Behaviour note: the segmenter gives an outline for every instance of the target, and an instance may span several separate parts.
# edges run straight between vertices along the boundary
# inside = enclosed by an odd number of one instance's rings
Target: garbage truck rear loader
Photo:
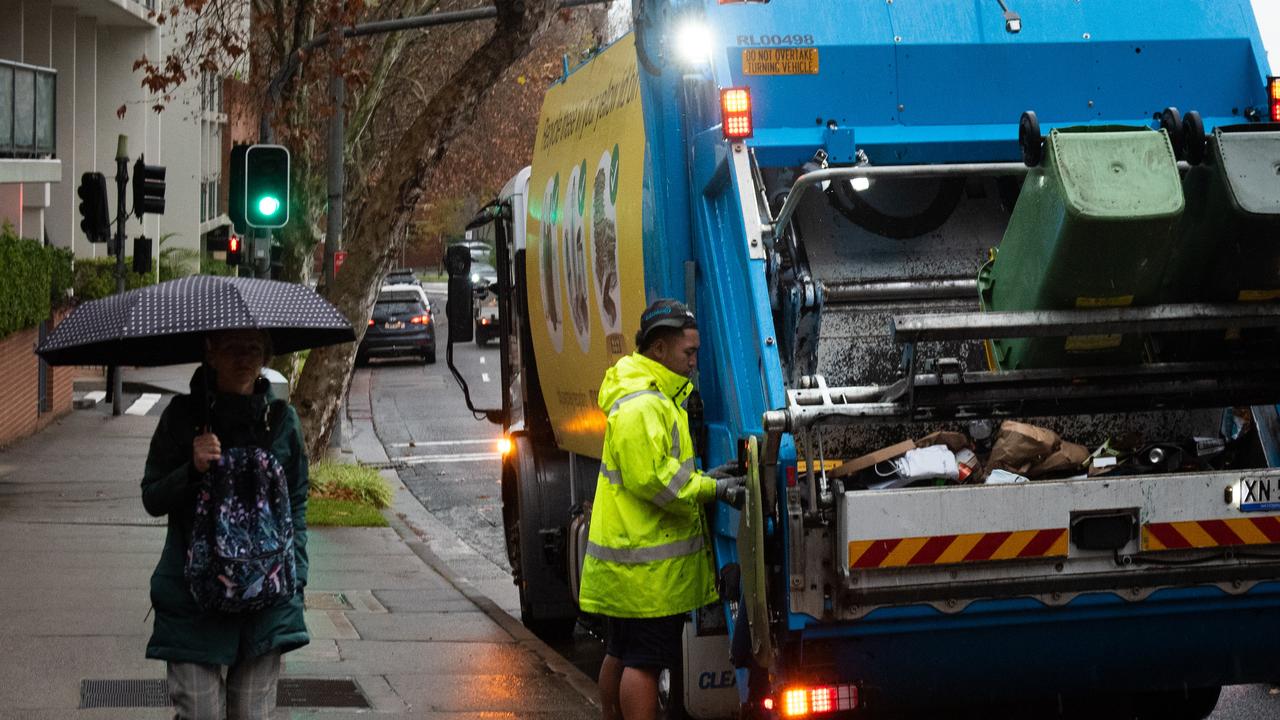
[[[506,531],[525,623],[548,637],[570,631],[605,422],[595,396],[605,369],[629,351],[645,302],[670,295],[693,306],[703,335],[696,394],[689,406],[703,468],[742,458],[749,473],[749,500],[742,510],[718,504],[710,527],[725,603],[690,617],[680,693],[689,714],[796,718],[1042,700],[1055,709],[1102,696],[1169,717],[1204,717],[1224,684],[1275,681],[1274,641],[1280,634],[1280,443],[1277,438],[1280,249],[1280,85],[1271,79],[1248,0],[977,2],[971,0],[634,2],[633,30],[566,75],[546,93],[530,174],[509,186],[481,222],[497,221],[505,404],[495,414],[514,442],[502,472]]]

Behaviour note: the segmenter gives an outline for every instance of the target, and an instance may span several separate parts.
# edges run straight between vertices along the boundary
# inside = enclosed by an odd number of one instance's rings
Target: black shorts
[[[653,618],[607,618],[607,632],[606,653],[619,659],[624,667],[649,668],[679,668],[682,643],[682,632],[687,613],[675,615]]]

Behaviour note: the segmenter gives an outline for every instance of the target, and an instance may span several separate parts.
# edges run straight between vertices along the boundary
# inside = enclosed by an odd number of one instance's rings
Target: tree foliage
[[[139,60],[145,84],[162,107],[176,87],[202,71],[246,75],[251,103],[265,112],[276,141],[290,147],[295,171],[291,225],[280,235],[286,246],[286,269],[301,273],[322,232],[326,204],[325,135],[336,104],[329,95],[329,78],[336,73],[346,81],[344,157],[346,206],[343,245],[349,255],[333,286],[319,289],[363,332],[382,276],[414,225],[414,218],[443,163],[457,156],[453,146],[474,131],[484,101],[507,102],[507,109],[485,107],[482,115],[495,119],[487,132],[490,149],[457,161],[450,172],[484,180],[486,187],[459,185],[460,196],[492,191],[529,159],[541,90],[559,73],[558,50],[554,62],[544,54],[535,70],[512,69],[557,14],[558,0],[498,0],[496,20],[343,40],[341,29],[374,20],[486,6],[482,0],[250,0],[246,21],[243,0],[180,0],[157,12],[157,18],[185,33],[166,57]],[[352,373],[355,344],[313,350],[293,392],[313,458],[322,454]],[[324,36],[331,42],[319,45],[311,41]],[[454,180],[440,180],[443,187],[454,187]],[[486,140],[463,141],[472,148]]]

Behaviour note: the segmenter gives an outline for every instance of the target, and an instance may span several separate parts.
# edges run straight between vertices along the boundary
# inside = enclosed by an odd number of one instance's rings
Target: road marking
[[[105,391],[92,391],[85,394],[84,399],[91,401],[95,403],[103,401],[106,395]]]
[[[482,373],[482,378],[483,382],[490,382],[490,378],[488,373]]]
[[[391,458],[392,462],[401,463],[409,465],[440,463],[473,462],[496,460],[502,456],[498,453],[466,453],[446,455],[415,455]]]
[[[498,437],[486,439],[460,440],[424,441],[420,441],[404,443],[389,443],[384,446],[390,448],[421,447],[444,446],[469,445],[491,445],[497,442]]]
[[[479,361],[481,364],[485,364],[486,362],[486,358],[483,356],[482,355],[479,359]]]
[[[138,415],[146,415],[159,400],[162,394],[156,393],[143,393],[125,412],[125,414]]]

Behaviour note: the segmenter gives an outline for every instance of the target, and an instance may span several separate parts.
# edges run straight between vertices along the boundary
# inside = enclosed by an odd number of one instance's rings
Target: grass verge
[[[313,496],[308,499],[307,510],[307,527],[333,526],[342,527],[385,527],[389,524],[376,507],[354,501],[333,499]]]
[[[378,510],[390,505],[394,494],[389,484],[376,470],[354,464],[323,461],[312,465],[310,475],[311,490],[308,502],[308,526],[362,526],[383,527],[388,524]]]

